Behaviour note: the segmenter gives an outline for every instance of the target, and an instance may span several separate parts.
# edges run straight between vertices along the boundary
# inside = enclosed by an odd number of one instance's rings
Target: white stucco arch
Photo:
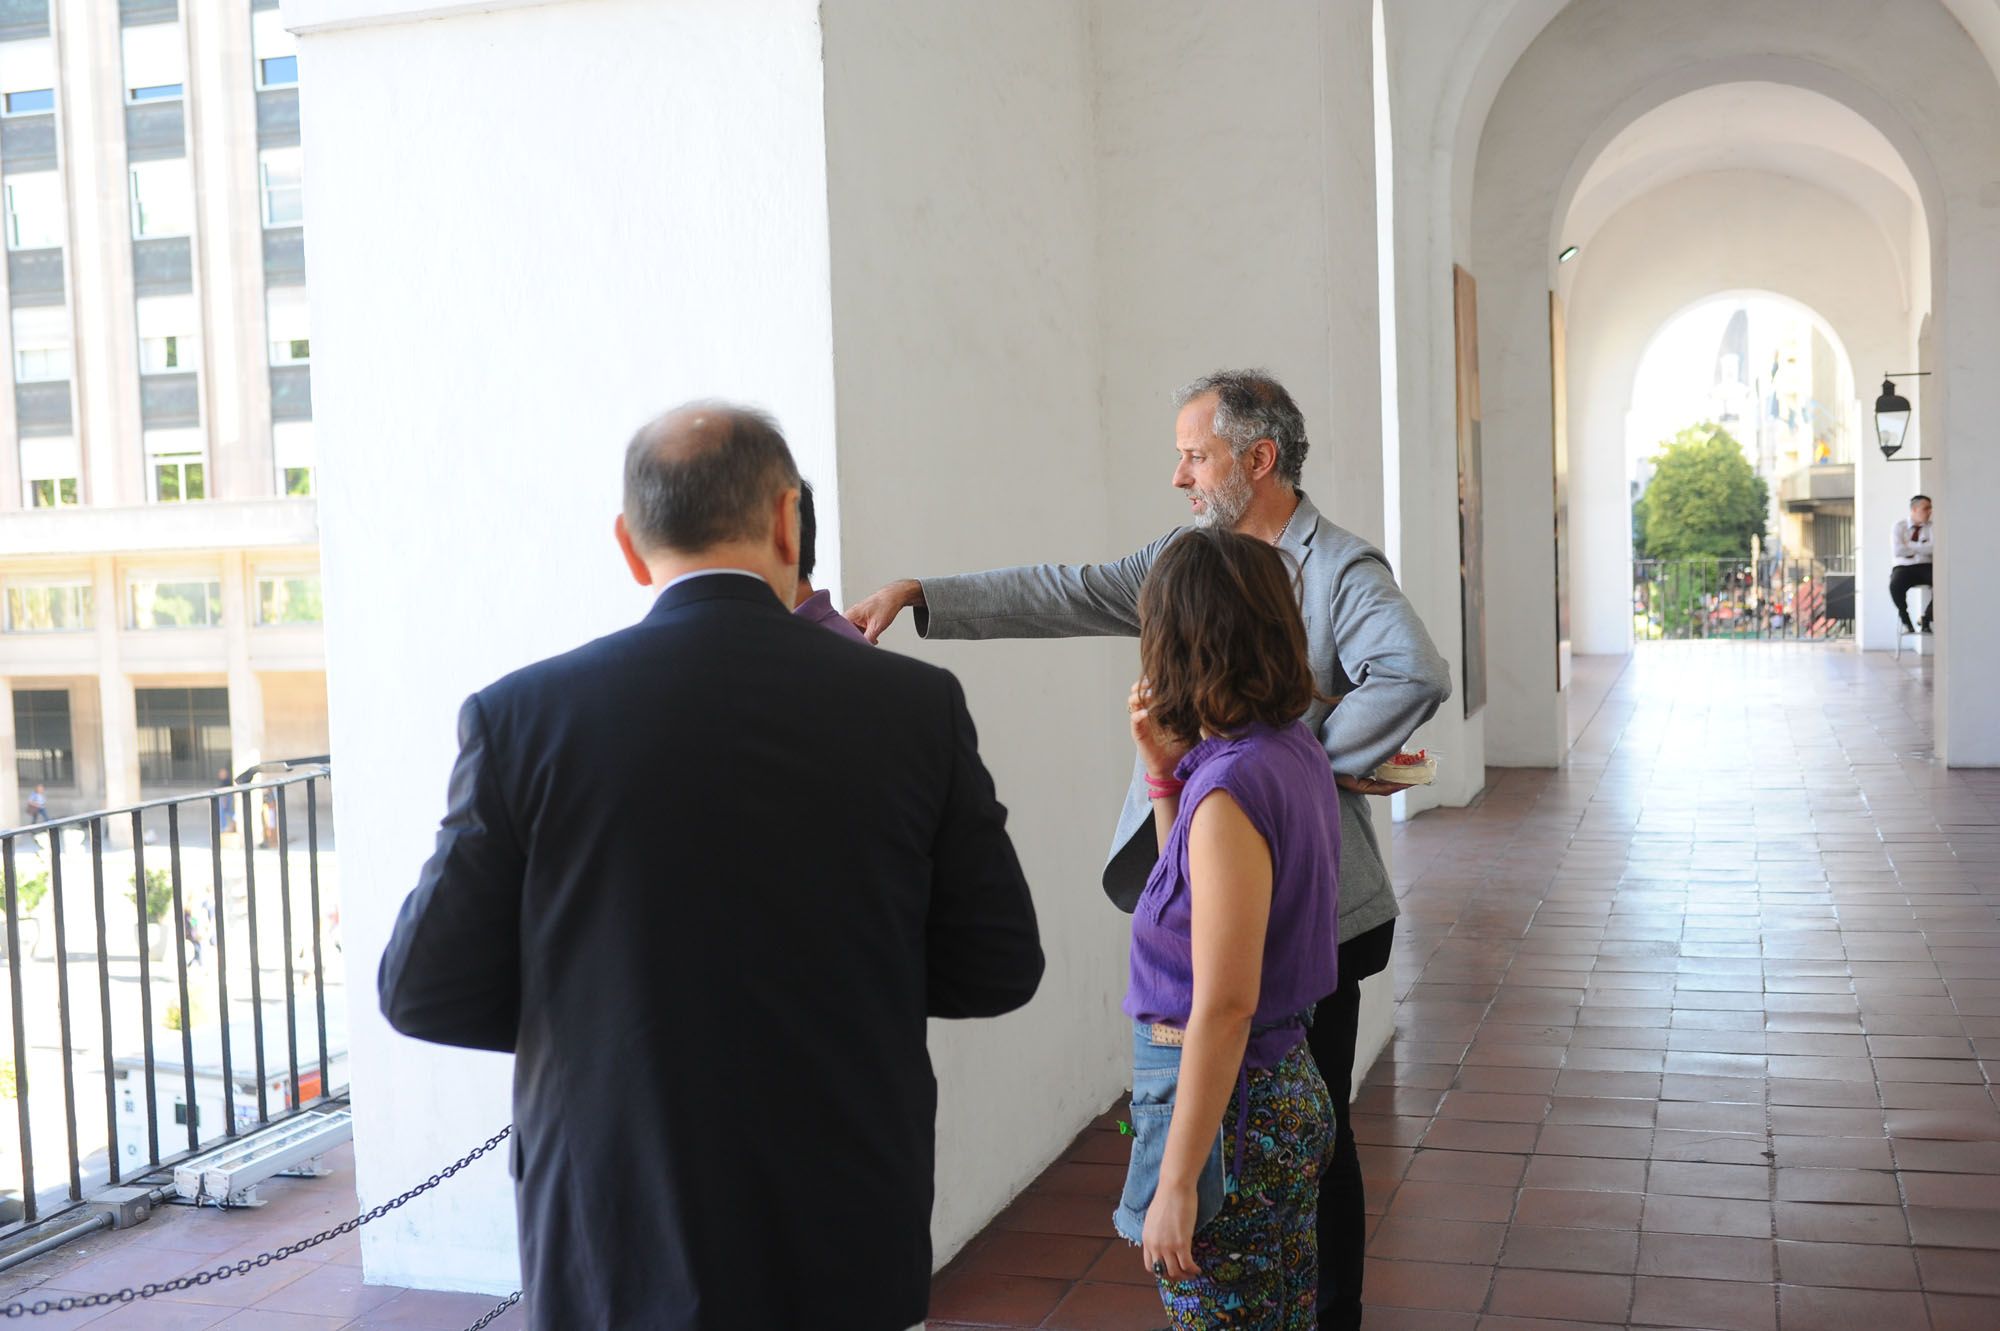
[[[1706,86],[1756,81],[1795,85],[1831,98],[1863,117],[1896,147],[1922,200],[1939,376],[1952,380],[1949,417],[1933,402],[1944,435],[1926,448],[1940,458],[1941,488],[1968,497],[2000,494],[2000,461],[1977,430],[2000,406],[2000,385],[1978,368],[2000,353],[2000,192],[2000,82],[1963,27],[1938,3],[1898,6],[1892,16],[1861,0],[1776,0],[1748,9],[1713,0],[1644,7],[1578,0],[1541,30],[1503,81],[1482,129],[1472,205],[1471,268],[1479,282],[1489,571],[1529,569],[1542,559],[1554,515],[1548,467],[1551,415],[1546,301],[1552,282],[1558,224],[1595,156],[1625,127],[1662,102]],[[1552,763],[1565,748],[1563,702],[1555,686],[1554,600],[1533,578],[1488,578],[1492,705],[1483,725],[1487,757],[1501,763]],[[1951,597],[1951,567],[1972,570],[2000,556],[2000,533],[1940,521],[1940,602],[1957,606],[1962,637],[1941,636],[1939,743],[1960,763],[2000,762],[2000,699],[1949,690],[1954,664],[1968,681],[2000,653],[2000,614]],[[1849,340],[1859,374],[1870,374],[1866,354]],[[1906,310],[1896,324],[1908,338],[1917,316]]]
[[[1810,314],[1850,363],[1856,394],[1872,396],[1881,358],[1913,354],[1906,337],[1898,264],[1873,220],[1854,204],[1815,184],[1760,173],[1720,172],[1687,177],[1634,200],[1606,221],[1576,265],[1568,294],[1571,635],[1579,653],[1619,653],[1629,648],[1629,524],[1624,429],[1637,373],[1653,340],[1681,314],[1720,295],[1753,291],[1786,300]],[[1860,542],[1861,632],[1880,636],[1891,621],[1879,544]],[[1875,450],[1857,448],[1857,531],[1864,531],[1898,483]],[[1731,206],[1753,192],[1760,205],[1752,214]]]

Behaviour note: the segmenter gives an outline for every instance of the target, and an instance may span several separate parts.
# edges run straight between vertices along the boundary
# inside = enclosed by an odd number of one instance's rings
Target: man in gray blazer
[[[1247,371],[1210,374],[1178,391],[1174,485],[1188,497],[1193,525],[1226,527],[1271,541],[1297,561],[1310,656],[1320,690],[1341,700],[1337,708],[1316,702],[1302,720],[1320,736],[1342,793],[1339,990],[1320,1004],[1309,1039],[1338,1107],[1335,1158],[1323,1183],[1320,1220],[1321,1327],[1358,1328],[1365,1217],[1360,1170],[1347,1110],[1358,1019],[1358,982],[1387,965],[1397,906],[1364,797],[1399,789],[1371,778],[1450,694],[1449,670],[1378,550],[1325,519],[1299,487],[1308,446],[1302,415],[1286,390],[1267,374]],[[1050,638],[1107,635],[1137,636],[1140,587],[1160,552],[1185,529],[1177,529],[1121,560],[1089,566],[1049,564],[895,582],[851,606],[848,617],[873,641],[909,606],[920,635],[939,639]],[[1157,856],[1149,799],[1137,763],[1103,873],[1104,890],[1121,909],[1131,912]]]

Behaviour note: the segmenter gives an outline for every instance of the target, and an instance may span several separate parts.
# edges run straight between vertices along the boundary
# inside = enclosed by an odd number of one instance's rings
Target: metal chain
[[[511,1123],[454,1163],[442,1169],[408,1191],[328,1230],[252,1258],[171,1280],[111,1292],[0,1305],[0,1317],[14,1319],[130,1303],[243,1275],[347,1234],[399,1208],[443,1183],[498,1147],[514,1131]],[[522,1298],[519,1290],[467,1329],[477,1331],[490,1323]]]
[[[516,1291],[491,1310],[469,1326],[465,1331],[481,1331],[512,1307],[521,1301],[524,1294],[520,1291]]]

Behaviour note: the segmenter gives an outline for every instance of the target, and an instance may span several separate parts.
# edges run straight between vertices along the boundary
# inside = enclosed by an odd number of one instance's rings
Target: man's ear
[[[615,538],[629,571],[640,586],[652,586],[653,576],[645,560],[637,549],[624,517],[621,513],[614,521]]]
[[[799,513],[800,489],[793,487],[783,492],[779,498],[773,535],[774,545],[782,563],[795,570],[798,566],[802,542],[802,531]]]
[[[1260,480],[1274,471],[1278,461],[1278,448],[1274,441],[1268,438],[1256,440],[1253,445],[1249,458],[1251,479]]]

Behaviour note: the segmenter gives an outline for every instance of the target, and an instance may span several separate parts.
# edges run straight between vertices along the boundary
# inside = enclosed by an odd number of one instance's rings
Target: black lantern
[[[1893,378],[1884,378],[1881,395],[1876,399],[1874,412],[1878,444],[1886,459],[1911,461],[1930,460],[1916,457],[1898,459],[1897,455],[1903,446],[1911,420],[1911,403],[1897,392]],[[1896,377],[1922,377],[1930,372],[1900,372]]]

